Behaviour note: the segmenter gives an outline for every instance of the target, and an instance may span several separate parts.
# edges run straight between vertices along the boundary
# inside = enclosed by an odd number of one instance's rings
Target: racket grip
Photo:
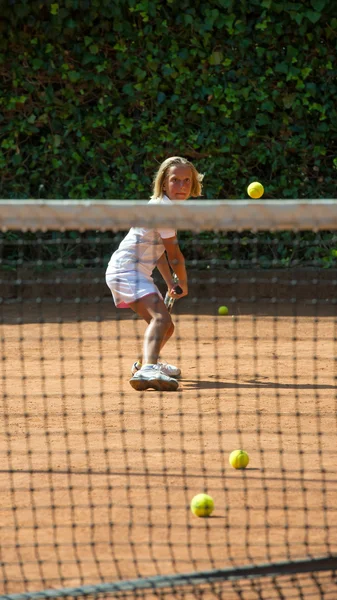
[[[177,294],[181,294],[183,292],[182,288],[178,285],[174,286],[174,289]]]

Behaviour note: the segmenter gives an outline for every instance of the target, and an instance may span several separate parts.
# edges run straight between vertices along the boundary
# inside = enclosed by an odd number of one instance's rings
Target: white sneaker
[[[181,374],[181,370],[177,367],[173,365],[171,365],[165,362],[159,362],[157,363],[161,371],[161,372],[170,377],[174,377],[175,378],[180,376]]]
[[[163,373],[169,377],[171,377],[175,378],[180,376],[181,374],[181,370],[177,367],[173,365],[171,365],[165,362],[158,362],[157,365],[160,369],[162,373]],[[138,371],[141,369],[141,364],[137,361],[132,365],[131,374],[133,375]]]
[[[158,365],[147,365],[136,371],[132,378],[130,380],[130,385],[138,391],[143,391],[152,388],[159,391],[176,391],[179,385],[177,380],[166,375],[162,372]]]

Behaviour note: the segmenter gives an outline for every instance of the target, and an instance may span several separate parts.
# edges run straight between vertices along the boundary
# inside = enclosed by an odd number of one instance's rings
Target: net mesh
[[[141,203],[10,202],[0,202],[1,367],[2,409],[0,431],[0,596],[22,598],[94,595],[121,597],[234,598],[335,598],[337,508],[336,437],[336,342],[337,230],[335,202],[264,203],[220,202],[163,207]],[[110,257],[131,226],[176,228],[189,275],[189,296],[175,303],[171,313],[176,329],[161,358],[181,368],[182,374],[177,392],[136,391],[130,387],[131,367],[141,354],[146,324],[129,310],[116,310],[103,276]],[[205,492],[214,498],[215,508],[211,518],[197,518],[189,511],[194,495]],[[247,469],[236,470],[229,463],[229,454],[243,448],[251,458]],[[156,272],[155,280],[163,296],[167,289]],[[219,306],[226,306],[229,314],[219,315]]]

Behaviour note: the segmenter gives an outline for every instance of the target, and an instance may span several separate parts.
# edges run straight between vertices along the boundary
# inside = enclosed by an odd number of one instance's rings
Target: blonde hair
[[[202,182],[204,175],[199,173],[195,167],[191,162],[184,158],[175,156],[176,157],[170,157],[161,163],[158,170],[155,175],[153,182],[153,192],[152,199],[161,199],[164,194],[163,188],[165,180],[169,171],[170,167],[177,165],[187,166],[191,168],[192,174],[192,179],[191,196],[196,197],[200,196],[202,191]]]

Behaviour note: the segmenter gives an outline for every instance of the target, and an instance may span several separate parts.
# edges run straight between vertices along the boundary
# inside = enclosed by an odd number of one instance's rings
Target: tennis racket
[[[171,312],[172,309],[175,301],[175,299],[170,296],[169,295],[168,291],[165,296],[164,302],[169,312]],[[174,273],[173,276],[173,281],[177,283],[177,285],[172,286],[176,292],[176,293],[181,294],[183,290],[182,289],[178,284],[178,278]]]

